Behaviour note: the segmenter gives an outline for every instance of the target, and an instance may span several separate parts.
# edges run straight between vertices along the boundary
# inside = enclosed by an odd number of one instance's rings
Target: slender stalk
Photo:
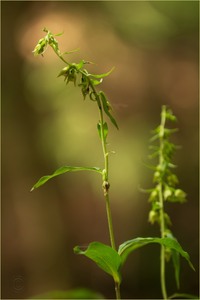
[[[163,298],[163,299],[167,299],[166,283],[165,274],[165,247],[163,246],[161,246],[160,259],[160,271],[161,287]],[[163,187],[162,180],[159,184],[159,192],[160,212],[160,225],[161,237],[164,238],[165,236],[165,227],[164,210],[163,191]],[[165,111],[163,111],[161,117],[161,124],[160,133],[161,131],[160,138],[160,150],[159,161],[159,165],[162,166],[164,158],[163,157],[163,153],[164,143],[163,145],[164,132],[165,124],[166,120]]]
[[[102,108],[99,98],[98,94],[97,96],[97,100],[99,109],[100,116],[101,130],[101,136],[102,146],[104,158],[104,167],[105,165],[103,181],[104,195],[106,202],[106,208],[107,216],[109,231],[111,245],[114,250],[116,250],[115,240],[114,235],[113,225],[111,212],[109,194],[109,189],[108,172],[109,167],[108,154],[107,149],[106,142],[103,131],[103,124],[104,124]],[[116,299],[121,299],[120,290],[120,284],[117,282],[115,282],[115,287]],[[96,94],[96,92],[93,86],[93,90]]]
[[[109,166],[108,157],[108,153],[105,139],[103,131],[103,124],[104,124],[102,108],[99,98],[98,94],[97,96],[99,101],[98,104],[100,116],[101,130],[101,136],[102,146],[104,158],[104,168],[105,166],[104,173],[103,184],[104,194],[106,202],[106,208],[107,216],[109,231],[111,245],[114,250],[116,250],[115,241],[114,235],[112,218],[110,205],[109,194],[109,189],[108,172]]]
[[[166,283],[165,276],[165,247],[163,246],[161,246],[160,259],[160,271],[161,287],[162,291],[163,299],[167,299]],[[160,184],[159,187],[159,192],[160,210],[160,221],[161,229],[160,227],[161,233],[161,237],[164,238],[165,236],[165,229],[164,214],[163,199],[162,188],[162,184]]]
[[[116,299],[121,299],[120,288],[119,282],[118,284],[116,281],[115,285]]]
[[[96,90],[89,77],[87,77],[88,79],[89,84],[95,96],[97,103],[99,111],[100,118],[101,138],[102,147],[104,159],[104,164],[103,183],[104,195],[106,203],[106,209],[108,225],[109,230],[110,242],[113,249],[116,250],[115,240],[114,235],[113,225],[111,212],[109,194],[109,188],[110,186],[108,178],[108,171],[109,167],[108,154],[106,143],[106,140],[104,134],[104,122],[102,106],[99,95]],[[121,299],[120,292],[120,284],[116,282],[115,281],[115,285],[116,299]],[[68,65],[70,65],[63,57],[60,53],[53,48],[54,51],[59,58]],[[79,73],[86,75],[84,71],[85,70],[79,70]]]
[[[112,218],[110,206],[109,195],[108,193],[105,197],[106,201],[106,208],[108,223],[110,238],[111,245],[114,250],[116,250],[114,235],[113,231],[113,227]]]
[[[108,225],[109,230],[110,242],[113,249],[116,250],[115,240],[113,226],[111,210],[110,205],[109,191],[109,187],[110,187],[108,174],[109,168],[108,152],[107,149],[106,140],[104,134],[104,121],[102,107],[101,102],[99,96],[94,87],[90,82],[90,85],[95,95],[97,102],[99,110],[101,129],[101,137],[102,147],[104,159],[104,166],[103,183],[104,195],[106,203],[106,209]],[[117,282],[115,282],[115,287],[116,299],[121,299],[120,290],[120,284]]]

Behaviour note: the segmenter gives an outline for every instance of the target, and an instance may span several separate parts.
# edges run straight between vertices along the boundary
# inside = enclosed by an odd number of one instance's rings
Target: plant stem
[[[161,246],[160,261],[160,272],[161,286],[163,299],[167,299],[166,283],[165,276],[165,247],[163,246]],[[160,133],[161,131],[160,138],[160,148],[159,161],[159,165],[162,166],[163,164],[164,159],[163,155],[164,141],[164,132],[166,117],[166,109],[163,105],[162,113],[161,114],[161,118]],[[159,184],[159,192],[160,212],[160,225],[161,237],[164,238],[165,236],[165,227],[164,210],[163,191],[163,187],[162,180]]]
[[[120,284],[116,282],[115,283],[115,289],[116,295],[116,299],[121,299],[120,290]]]
[[[109,231],[111,245],[114,250],[116,250],[115,240],[114,235],[113,225],[111,212],[109,194],[109,190],[108,171],[109,164],[108,161],[108,154],[106,145],[106,141],[104,136],[103,127],[104,122],[103,117],[102,107],[100,101],[99,97],[97,94],[97,99],[99,110],[100,115],[101,131],[101,136],[102,146],[104,158],[104,165],[105,165],[103,181],[104,195],[106,202],[106,208],[107,216]],[[120,290],[120,284],[117,282],[115,282],[115,287],[116,299],[121,299]]]
[[[109,164],[108,159],[108,153],[106,145],[106,141],[104,136],[103,129],[104,122],[103,115],[102,107],[99,95],[96,90],[89,77],[88,78],[89,84],[94,94],[98,105],[100,117],[101,131],[101,137],[102,147],[104,159],[104,173],[103,182],[104,194],[106,202],[106,208],[107,216],[109,231],[111,245],[114,250],[116,250],[114,234],[113,227],[111,211],[110,205],[109,194],[109,190],[108,171]],[[53,48],[54,51],[59,58],[68,65],[70,65],[63,57],[60,53]],[[80,73],[86,75],[84,71],[80,70],[79,71]]]
[[[103,182],[104,194],[106,202],[106,208],[107,216],[109,231],[111,245],[114,250],[116,250],[114,234],[112,218],[110,205],[109,192],[108,170],[109,166],[108,158],[108,154],[107,149],[105,137],[104,138],[103,125],[104,124],[103,115],[102,106],[100,102],[99,96],[97,95],[99,111],[100,116],[101,130],[101,135],[102,147],[104,158],[104,175]]]
[[[106,203],[106,209],[108,222],[109,232],[111,245],[114,250],[116,250],[114,235],[113,231],[113,227],[112,218],[110,206],[109,196],[108,192],[106,196],[105,195]]]
[[[106,139],[104,135],[104,123],[102,107],[101,102],[99,96],[94,87],[90,81],[90,85],[95,95],[97,102],[99,110],[100,120],[101,137],[102,147],[104,159],[104,166],[103,183],[104,195],[106,202],[106,209],[107,217],[109,232],[111,246],[115,251],[116,249],[113,226],[111,210],[110,206],[109,189],[109,183],[108,172],[109,166],[108,153],[106,143]],[[121,299],[120,290],[120,284],[117,282],[115,282],[115,287],[116,299]]]
[[[108,171],[109,167],[108,154],[106,143],[106,139],[104,135],[104,122],[102,106],[101,102],[100,97],[95,88],[89,77],[86,78],[88,78],[88,82],[95,96],[97,103],[99,111],[100,118],[101,138],[102,147],[104,159],[104,164],[103,183],[104,195],[106,203],[106,209],[108,225],[109,230],[110,242],[113,249],[116,250],[115,240],[114,235],[113,225],[111,212],[109,194],[109,190]],[[121,299],[120,292],[120,284],[116,282],[115,281],[115,285],[116,299]],[[60,53],[53,48],[53,49],[58,57],[64,62],[68,65],[70,65],[63,57]],[[80,70],[79,69],[79,73],[86,75],[87,75],[84,71]]]
[[[160,265],[161,287],[162,291],[163,299],[167,299],[166,283],[165,280],[165,247],[163,246],[161,246],[160,261],[161,264]],[[165,230],[164,213],[163,201],[162,188],[162,184],[160,184],[159,187],[159,192],[160,210],[160,219],[161,229],[160,227],[161,233],[161,237],[164,238],[165,236]]]

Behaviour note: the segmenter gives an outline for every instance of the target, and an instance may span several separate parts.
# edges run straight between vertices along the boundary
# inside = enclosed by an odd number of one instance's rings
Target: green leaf
[[[103,79],[100,80],[90,79],[90,82],[95,86],[101,84],[102,80]]]
[[[175,273],[175,277],[177,288],[178,290],[180,287],[180,254],[176,251],[173,250],[172,253],[172,259],[174,267]]]
[[[180,299],[184,298],[189,299],[199,299],[199,297],[195,295],[184,293],[176,293],[172,295],[168,298],[170,299],[179,298]]]
[[[78,64],[74,63],[72,65],[76,67],[77,70],[80,70],[82,68],[85,63],[84,59],[83,61],[82,59]]]
[[[49,291],[49,292],[34,296],[35,297],[31,297],[31,299],[103,299],[103,296],[100,294],[94,291],[84,288],[78,288],[76,289],[64,291],[60,290]]]
[[[55,34],[53,35],[56,36],[60,36],[64,34],[64,30],[63,32]]]
[[[103,135],[105,140],[106,140],[108,133],[108,126],[106,122],[103,124]],[[98,132],[100,137],[101,140],[102,138],[101,129],[101,125],[100,121],[97,125]]]
[[[116,121],[109,111],[111,106],[110,105],[110,104],[107,99],[105,95],[101,90],[99,93],[103,106],[103,108],[105,112],[110,119],[114,126],[118,129],[119,129],[119,128]]]
[[[77,246],[73,249],[76,254],[80,254],[84,255],[94,261],[100,268],[113,277],[113,278],[116,283],[120,283],[121,281],[121,276],[119,270],[119,269],[121,265],[121,259],[118,253],[112,248],[111,247],[101,243],[97,242],[91,242],[85,251],[81,250],[81,247]]]
[[[79,51],[79,49],[75,49],[73,50],[67,51],[63,53],[62,54],[62,55],[66,55]]]
[[[139,188],[140,192],[150,194],[153,190],[154,192],[154,188],[148,189],[144,189],[140,187]]]
[[[189,254],[185,251],[183,250],[181,246],[177,241],[176,239],[170,237],[160,238],[146,237],[148,238],[139,238],[141,237],[131,240],[127,241],[119,246],[118,254],[121,256],[122,260],[122,264],[125,262],[129,254],[135,250],[151,243],[157,243],[168,248],[176,251],[187,260],[190,266],[193,270],[195,270],[190,260]]]
[[[91,74],[89,75],[95,78],[100,79],[106,77],[110,74],[111,74],[114,69],[114,66],[111,70],[106,73],[102,74],[96,74],[98,75],[94,74]]]
[[[52,175],[47,175],[40,178],[37,182],[32,188],[31,191],[32,191],[37,188],[41,186],[51,179],[57,176],[68,172],[85,171],[94,171],[100,173],[102,173],[102,170],[100,168],[94,167],[77,167],[67,166],[63,166],[55,171]]]

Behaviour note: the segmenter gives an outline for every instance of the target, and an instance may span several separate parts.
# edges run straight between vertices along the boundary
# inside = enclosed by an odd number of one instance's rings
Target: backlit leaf
[[[90,79],[91,83],[95,86],[101,84],[102,80],[103,79],[98,80],[92,79]]]
[[[100,79],[106,77],[110,74],[111,74],[114,69],[114,66],[111,70],[106,73],[100,74],[91,74],[89,75],[95,78]]]
[[[37,188],[41,186],[51,179],[57,176],[68,172],[85,171],[94,171],[100,173],[102,173],[102,170],[100,168],[94,167],[76,167],[68,166],[64,166],[56,170],[53,174],[44,176],[39,179],[36,184],[32,187],[31,191],[32,191]]]
[[[176,251],[173,250],[172,253],[172,259],[174,267],[175,273],[175,277],[177,288],[178,290],[180,287],[180,254]]]
[[[103,270],[107,273],[112,276],[115,282],[120,283],[121,281],[121,276],[119,271],[121,264],[121,259],[118,253],[112,248],[111,247],[101,243],[97,242],[94,242],[90,243],[86,250],[82,250],[81,247],[77,246],[73,249],[76,254],[80,254],[84,255],[92,260]]]
[[[114,126],[118,129],[119,129],[119,128],[116,121],[112,115],[111,114],[109,110],[110,110],[110,105],[104,93],[102,91],[99,93],[103,106],[103,108],[105,112],[110,119]]]
[[[194,270],[194,268],[190,260],[189,254],[185,251],[183,250],[181,246],[177,241],[176,239],[168,237],[162,238],[152,238],[154,237],[140,238],[141,237],[137,238],[127,241],[119,246],[118,254],[120,255],[122,259],[122,263],[124,263],[130,253],[139,248],[152,243],[157,243],[170,249],[173,250],[177,251],[179,254],[187,260],[191,268]]]

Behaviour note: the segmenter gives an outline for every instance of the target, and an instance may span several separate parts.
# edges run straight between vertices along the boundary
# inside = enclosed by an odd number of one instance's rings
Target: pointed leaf
[[[54,36],[60,36],[64,34],[64,30],[63,32],[52,35]]]
[[[84,59],[83,61],[82,59],[78,64],[74,64],[72,65],[76,66],[76,67],[79,71],[83,66],[85,63]],[[73,53],[75,51],[74,49]]]
[[[94,74],[91,74],[89,75],[95,78],[100,79],[106,77],[110,74],[111,74],[114,69],[114,66],[111,70],[106,73],[102,74],[96,74],[98,75]]]
[[[77,246],[73,249],[76,254],[80,254],[84,255],[92,260],[102,269],[107,273],[112,276],[115,282],[120,283],[121,281],[121,276],[119,272],[119,270],[121,263],[121,259],[118,253],[112,248],[111,247],[101,243],[97,242],[94,242],[90,243],[86,250],[81,250],[81,247]]]
[[[153,190],[154,192],[154,188],[148,189],[146,189],[139,187],[139,191],[143,193],[147,193],[148,194],[152,192]]]
[[[164,238],[152,238],[154,237],[140,238],[141,237],[131,240],[127,241],[119,246],[118,254],[120,255],[122,259],[122,263],[124,263],[126,260],[129,254],[135,250],[141,247],[151,243],[157,243],[164,246],[168,248],[176,251],[187,260],[190,266],[193,270],[195,270],[190,260],[189,254],[185,251],[183,250],[181,246],[177,241],[176,239],[168,237]]]
[[[178,290],[180,287],[180,254],[176,251],[173,250],[172,253],[172,259],[174,267],[175,273],[175,277],[177,288]]]
[[[79,49],[75,49],[73,50],[72,50],[62,53],[62,55],[66,55],[79,51]]]
[[[103,108],[105,112],[110,119],[114,126],[118,129],[119,129],[119,128],[116,121],[112,115],[111,114],[109,110],[110,109],[110,105],[104,93],[102,91],[100,92],[99,93],[103,106]]]
[[[96,171],[94,172],[102,173],[102,170],[100,168],[94,167],[77,167],[67,166],[63,166],[55,171],[52,175],[47,175],[40,178],[36,184],[32,187],[31,191],[32,191],[37,188],[41,186],[54,177],[55,177],[59,175],[63,174],[67,172],[86,171]]]
[[[92,79],[90,79],[90,81],[94,86],[98,85],[102,83],[103,79],[98,80]]]

